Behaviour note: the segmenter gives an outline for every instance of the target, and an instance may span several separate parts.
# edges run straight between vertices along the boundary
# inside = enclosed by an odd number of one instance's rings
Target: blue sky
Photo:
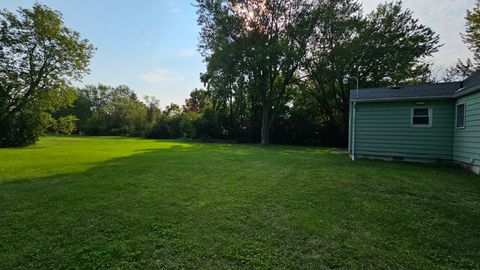
[[[67,26],[81,33],[82,37],[89,39],[97,49],[91,65],[91,74],[87,75],[82,82],[77,85],[102,83],[112,85],[126,84],[136,91],[140,96],[151,95],[160,99],[162,107],[172,102],[181,104],[193,88],[202,86],[199,80],[199,74],[205,70],[205,65],[197,51],[199,29],[196,22],[196,11],[191,0],[64,0],[41,0],[37,2],[43,3],[63,13],[64,21]],[[464,31],[464,18],[466,11],[474,6],[475,0],[403,0],[404,6],[411,9],[420,22],[429,26],[440,35],[444,47],[431,60],[435,65],[435,69],[439,70],[455,62],[457,58],[465,58],[470,56],[467,47],[461,42],[459,33]],[[35,0],[0,0],[0,8],[14,9],[19,6],[31,7]],[[371,11],[376,5],[385,0],[362,0],[365,11]]]
[[[171,102],[183,103],[185,98],[194,87],[203,87],[199,80],[199,74],[205,69],[205,65],[197,51],[198,37],[198,29],[196,21],[196,11],[190,1],[180,0],[137,1],[89,0],[45,0],[40,2],[63,13],[64,21],[67,26],[81,33],[82,37],[86,38],[98,48],[91,64],[91,74],[86,76],[80,85],[102,83],[112,85],[126,84],[132,88],[141,96],[148,94],[159,98],[163,107]],[[0,8],[14,9],[19,6],[26,7],[31,7],[35,1],[0,0]]]

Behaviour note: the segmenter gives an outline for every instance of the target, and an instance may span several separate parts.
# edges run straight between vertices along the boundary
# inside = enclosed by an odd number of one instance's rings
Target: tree
[[[467,14],[465,18],[466,20],[466,33],[461,35],[464,42],[468,45],[469,49],[473,52],[474,57],[474,61],[478,70],[480,63],[480,1],[477,0],[475,7],[471,10],[467,10]]]
[[[290,0],[286,1],[230,0],[198,0],[198,22],[201,27],[200,49],[207,64],[207,72],[200,77],[212,95],[212,108],[217,111],[222,128],[233,138],[247,137],[261,140],[262,144],[268,144],[272,128],[285,131],[281,125],[274,125],[274,121],[289,124],[293,112],[306,113],[293,107],[307,104],[315,124],[310,125],[316,129],[320,126],[333,132],[331,136],[346,138],[348,127],[349,87],[342,85],[341,78],[348,73],[358,77],[362,86],[384,86],[396,84],[426,82],[431,79],[431,64],[424,60],[438,50],[439,37],[429,28],[418,23],[410,10],[404,10],[400,2],[380,4],[375,11],[365,16],[357,0]],[[295,103],[295,95],[316,100],[316,106],[310,106],[311,102]]]
[[[273,121],[279,109],[289,101],[289,87],[292,83],[306,50],[315,22],[312,10],[317,6],[315,1],[283,0],[260,1],[248,0],[230,1],[198,0],[199,14],[198,21],[202,28],[201,33],[201,43],[200,47],[209,65],[207,79],[226,85],[229,90],[224,97],[233,99],[232,90],[238,86],[247,87],[249,99],[255,102],[261,110],[261,144],[269,144],[269,137]],[[230,66],[219,64],[218,59],[228,59]],[[244,66],[240,67],[231,66],[240,64]]]
[[[467,59],[464,63],[462,60],[458,59],[457,63],[454,65],[446,69],[443,77],[442,80],[443,81],[447,82],[460,81],[465,79],[474,73],[477,69],[477,64],[475,64],[471,59]]]
[[[68,97],[71,93],[69,86],[71,81],[80,79],[88,70],[88,66],[94,51],[93,46],[86,40],[80,38],[80,34],[66,27],[63,23],[61,14],[43,5],[35,4],[32,9],[19,8],[17,14],[4,10],[0,12],[0,146],[15,146],[29,144],[35,142],[39,135],[43,131],[42,120],[47,115],[74,101]]]
[[[319,8],[319,17],[310,46],[310,53],[304,63],[303,69],[308,76],[308,80],[302,82],[302,89],[308,91],[307,95],[316,100],[318,110],[310,113],[313,115],[322,115],[323,126],[334,126],[338,130],[332,132],[334,137],[342,136],[347,128],[344,124],[348,116],[349,90],[343,86],[340,80],[346,74],[350,74],[358,76],[358,57],[360,53],[368,53],[359,48],[362,43],[359,38],[361,29],[366,27],[366,21],[362,16],[361,7],[356,1],[348,0],[325,0]]]
[[[166,106],[165,110],[163,112],[164,115],[169,116],[180,115],[182,113],[181,108],[178,104],[172,103],[171,104]]]
[[[153,123],[158,115],[161,113],[160,106],[160,102],[157,98],[150,96],[145,95],[144,98],[147,108],[147,122],[149,123]]]
[[[64,117],[69,115],[73,115],[79,120],[76,129],[79,133],[83,133],[91,135],[114,135],[137,136],[142,136],[148,132],[160,110],[158,107],[158,100],[152,97],[145,97],[147,104],[139,100],[134,91],[127,86],[123,85],[115,87],[100,84],[96,86],[87,86],[83,88],[76,89],[76,100],[72,106],[54,114],[58,117]]]
[[[54,130],[63,134],[69,135],[73,133],[76,129],[76,123],[78,120],[77,116],[69,115],[67,116],[58,118],[58,119],[55,124],[54,129]]]
[[[410,10],[402,8],[401,2],[396,2],[381,4],[372,12],[366,16],[362,16],[361,8],[357,2],[352,0],[325,0],[321,8],[320,17],[316,30],[311,53],[306,65],[306,71],[312,82],[305,82],[306,88],[318,102],[319,111],[326,116],[325,120],[327,125],[336,125],[340,136],[347,140],[348,126],[349,90],[355,85],[343,86],[341,80],[344,74],[350,74],[359,78],[361,87],[376,87],[412,83],[426,82],[430,79],[431,65],[424,59],[438,51],[439,37],[429,27],[419,24]]]
[[[197,112],[197,113],[201,112],[204,108],[210,104],[211,104],[211,100],[210,93],[207,91],[203,89],[194,89],[190,94],[189,98],[185,100],[185,104],[183,107],[183,111],[186,112]]]
[[[468,77],[480,69],[480,1],[477,0],[475,7],[471,10],[467,10],[466,21],[466,33],[461,35],[463,42],[467,44],[468,47],[473,54],[473,59],[466,59],[465,62],[459,58],[456,64],[446,69],[443,79],[445,81],[453,81],[462,80]]]
[[[144,136],[148,128],[147,115],[147,110],[146,105],[139,101],[127,98],[117,98],[105,106],[104,110],[105,114],[104,115],[107,125],[107,131],[112,135]]]

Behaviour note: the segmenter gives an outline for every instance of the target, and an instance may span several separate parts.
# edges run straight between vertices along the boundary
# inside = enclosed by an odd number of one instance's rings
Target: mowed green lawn
[[[366,160],[351,162],[346,154],[331,154],[328,148],[189,143],[125,138],[45,137],[35,146],[17,149],[0,149],[0,269],[23,268],[136,268],[147,269],[170,268],[194,268],[383,269],[480,269],[480,176],[453,169],[430,165],[392,163]]]

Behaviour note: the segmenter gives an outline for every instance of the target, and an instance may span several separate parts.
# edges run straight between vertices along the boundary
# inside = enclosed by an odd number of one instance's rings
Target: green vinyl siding
[[[409,157],[410,158],[451,160],[453,151],[454,115],[454,100],[437,100],[421,102],[416,101],[388,102],[357,103],[355,140],[355,155]],[[411,111],[413,107],[432,108],[432,127],[415,127],[411,125]]]
[[[462,103],[466,103],[465,112],[465,128],[461,129],[454,129],[454,140],[453,159],[457,161],[479,165],[480,165],[480,91],[460,98],[456,102],[456,104]]]

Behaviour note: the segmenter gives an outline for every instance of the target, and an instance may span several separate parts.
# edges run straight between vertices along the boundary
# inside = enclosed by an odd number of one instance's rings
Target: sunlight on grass
[[[191,144],[172,141],[162,141],[146,140],[135,138],[109,137],[71,137],[54,136],[42,138],[37,145],[21,148],[14,148],[0,149],[0,181],[10,181],[32,178],[38,178],[64,174],[84,172],[102,162],[117,158],[127,157],[131,155],[147,152],[154,149],[157,150],[179,147],[186,149],[192,146]]]
[[[36,146],[19,149],[0,149],[0,269],[63,269],[67,268],[114,269],[134,268],[145,269],[210,268],[225,269],[278,268],[289,269],[475,269],[480,267],[480,177],[463,171],[435,165],[396,163],[362,160],[351,162],[347,154],[332,154],[331,149],[310,147],[188,143],[171,141],[108,137],[45,137]]]

